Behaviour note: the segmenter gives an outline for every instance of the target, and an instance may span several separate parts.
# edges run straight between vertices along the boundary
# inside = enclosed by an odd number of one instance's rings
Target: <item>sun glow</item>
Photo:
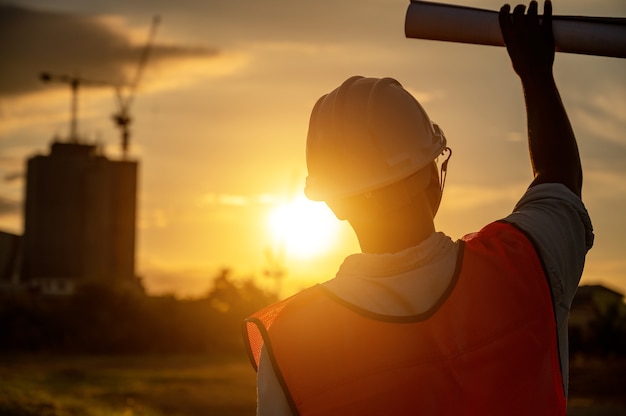
[[[276,244],[283,247],[288,254],[301,258],[309,258],[331,249],[335,242],[339,228],[339,222],[327,206],[323,203],[310,201],[302,196],[288,203],[279,206],[273,210],[269,218],[269,226]]]

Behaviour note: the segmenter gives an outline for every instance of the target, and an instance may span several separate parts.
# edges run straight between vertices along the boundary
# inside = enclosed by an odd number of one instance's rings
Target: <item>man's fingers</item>
[[[544,4],[544,12],[542,22],[542,27],[546,30],[552,32],[552,3],[550,0],[546,0]]]
[[[534,0],[530,2],[528,9],[527,15],[528,19],[531,24],[535,24],[538,23],[538,6],[537,2]]]
[[[504,39],[507,39],[508,35],[510,32],[511,21],[510,12],[510,4],[504,4],[501,8],[499,14],[499,21],[502,34]]]
[[[512,20],[514,25],[521,25],[524,20],[524,13],[526,9],[526,6],[522,4],[518,4],[514,9],[513,11]]]
[[[526,9],[526,6],[523,4],[519,4],[514,8],[513,15],[514,16],[518,16],[523,15]]]
[[[544,17],[547,16],[551,17],[552,15],[552,3],[550,0],[546,0],[544,4]]]

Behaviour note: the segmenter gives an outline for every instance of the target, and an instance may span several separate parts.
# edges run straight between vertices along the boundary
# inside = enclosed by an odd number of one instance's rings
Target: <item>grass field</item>
[[[626,416],[626,360],[622,358],[601,360],[595,359],[582,359],[578,357],[570,362],[570,378],[568,412],[568,416]]]
[[[35,355],[31,356],[0,356],[0,416],[196,416],[209,415],[232,416],[255,415],[255,375],[245,356],[221,357],[178,356],[96,357]],[[606,363],[594,362],[573,362],[568,416],[614,416],[626,414],[626,361]]]
[[[0,415],[13,416],[153,416],[170,415],[174,416],[217,415],[232,416],[255,415],[255,375],[246,357],[227,357],[219,359],[208,357],[76,357],[12,356],[0,358]]]

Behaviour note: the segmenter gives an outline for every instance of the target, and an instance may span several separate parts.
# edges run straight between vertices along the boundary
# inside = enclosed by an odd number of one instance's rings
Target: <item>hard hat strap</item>
[[[446,147],[442,153],[442,155],[447,151],[448,151],[448,155],[445,161],[442,163],[440,173],[441,182],[440,187],[440,191],[442,195],[445,185],[447,174],[448,167],[448,163],[450,159],[452,154],[452,150],[450,147]]]

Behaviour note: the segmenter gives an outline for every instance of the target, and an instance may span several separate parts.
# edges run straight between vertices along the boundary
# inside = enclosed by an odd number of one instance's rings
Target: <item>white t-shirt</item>
[[[449,285],[454,274],[459,244],[440,232],[436,232],[417,246],[392,254],[378,254],[360,253],[346,257],[335,278],[323,283],[325,287],[344,300],[375,313],[396,316],[412,316],[423,312],[434,306]],[[572,301],[582,274],[586,253],[592,246],[594,237],[590,218],[581,200],[562,184],[541,184],[528,189],[509,216],[503,219],[517,226],[531,239],[539,254],[547,273],[553,296],[558,333],[559,349],[564,387],[567,393],[568,381],[568,354],[567,319]],[[257,391],[258,397],[257,416],[291,416],[291,412],[267,354],[262,350],[257,379]]]

